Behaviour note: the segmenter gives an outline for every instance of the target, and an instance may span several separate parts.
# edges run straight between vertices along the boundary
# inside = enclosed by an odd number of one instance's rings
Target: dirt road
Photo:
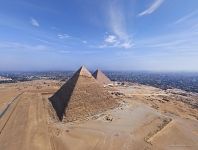
[[[1,119],[0,122],[0,129],[2,130],[0,136],[0,149],[5,150],[11,150],[15,149],[26,150],[38,150],[40,149],[45,150],[49,150],[51,149],[46,118],[45,116],[46,114],[42,97],[40,94],[32,93],[24,93],[12,106]],[[6,121],[6,126],[5,124]]]

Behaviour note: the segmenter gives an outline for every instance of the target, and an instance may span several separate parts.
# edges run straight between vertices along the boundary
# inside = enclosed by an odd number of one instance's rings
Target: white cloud
[[[148,8],[142,12],[138,14],[138,16],[142,16],[151,14],[159,8],[164,1],[165,0],[156,0],[148,7],[150,8]]]
[[[100,48],[109,47],[126,48],[124,49],[131,48],[133,46],[133,42],[131,37],[128,34],[126,28],[125,22],[125,17],[122,10],[120,8],[118,4],[116,6],[116,3],[113,3],[110,7],[108,11],[109,21],[109,27],[111,31],[111,34],[108,34],[104,39],[104,43],[100,46],[99,46]]]
[[[85,40],[83,40],[82,43],[87,44],[87,41]]]
[[[108,35],[105,39],[104,41],[107,43],[116,43],[117,41],[117,40],[116,36],[112,35]]]
[[[133,46],[133,42],[130,40],[124,40],[124,41],[120,39],[119,38],[118,36],[114,35],[109,35],[105,37],[104,42],[103,44],[98,47],[100,48],[104,48],[108,47],[117,48],[123,48],[127,49],[132,47]]]
[[[122,43],[121,42],[120,47],[127,48],[125,49],[131,48],[134,44],[130,41],[126,41]]]
[[[36,19],[32,18],[31,17],[30,22],[32,25],[32,26],[39,27],[40,25]]]
[[[66,34],[59,34],[57,35],[59,39],[66,39],[72,37],[70,35]]]

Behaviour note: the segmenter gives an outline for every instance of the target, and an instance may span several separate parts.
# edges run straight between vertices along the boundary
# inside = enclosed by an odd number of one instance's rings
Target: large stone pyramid
[[[99,83],[104,84],[111,84],[112,83],[110,79],[101,71],[99,70],[97,70],[92,74],[93,76]]]
[[[118,104],[115,99],[113,99],[109,93],[96,81],[88,70],[83,66],[61,87],[51,98],[49,98],[56,113],[60,120],[63,120],[67,122],[76,120],[80,120],[84,119],[89,116],[99,113],[114,107],[118,106]]]

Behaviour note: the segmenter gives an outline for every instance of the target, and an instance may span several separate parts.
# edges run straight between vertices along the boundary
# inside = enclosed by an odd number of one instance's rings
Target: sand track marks
[[[1,134],[0,139],[0,149],[5,150],[11,150],[15,149],[26,150],[51,150],[50,140],[49,139],[48,132],[48,128],[46,122],[45,111],[41,94],[30,93],[26,92],[18,99],[17,104],[13,109],[12,107],[12,112]]]
[[[2,112],[1,112],[0,117],[1,121],[0,119],[0,136],[2,132],[10,118],[16,108],[17,105],[19,101],[19,97],[25,92],[21,92],[23,93],[18,94],[14,99],[10,101]],[[5,118],[6,119],[2,118],[5,116],[4,115],[6,115]],[[6,113],[7,111],[7,115]]]
[[[169,125],[171,124],[172,119],[168,118],[170,119],[167,118],[165,119],[164,119],[162,123],[159,125],[158,126],[156,129],[157,130],[152,131],[154,132],[149,133],[149,134],[145,139],[146,142],[150,144],[152,144],[152,139],[156,137],[154,136],[158,136],[156,135],[161,134],[159,133],[163,131],[163,129],[164,129]]]

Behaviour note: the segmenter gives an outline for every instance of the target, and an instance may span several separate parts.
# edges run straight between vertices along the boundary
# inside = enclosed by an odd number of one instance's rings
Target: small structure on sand
[[[93,115],[107,110],[118,106],[117,102],[111,95],[104,87],[99,84],[87,69],[83,66],[82,66],[55,94],[51,97],[49,99],[51,102],[54,109],[55,110],[58,117],[62,122],[63,119],[66,123],[67,122],[78,120],[82,120],[88,117]]]

